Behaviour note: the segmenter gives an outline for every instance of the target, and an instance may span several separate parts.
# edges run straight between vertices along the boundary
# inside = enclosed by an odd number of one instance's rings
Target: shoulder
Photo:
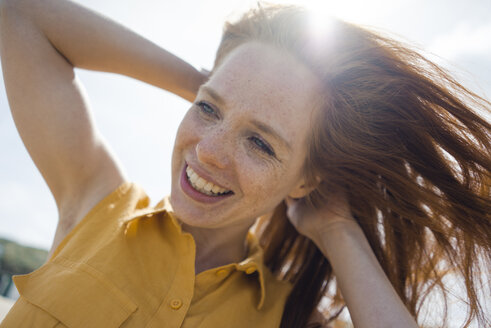
[[[141,197],[140,193],[130,193],[132,189],[140,190],[134,184],[122,179],[121,181],[115,181],[111,184],[107,184],[101,187],[93,189],[89,192],[73,197],[72,201],[65,203],[63,207],[59,209],[59,218],[52,246],[49,253],[49,257],[53,254],[55,250],[61,243],[74,229],[77,226],[91,213],[93,214],[106,204],[127,201],[126,198],[131,194],[135,194],[133,198]]]

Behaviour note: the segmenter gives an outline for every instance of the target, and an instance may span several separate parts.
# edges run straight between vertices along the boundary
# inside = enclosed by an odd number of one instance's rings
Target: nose
[[[197,143],[196,148],[197,159],[202,163],[216,167],[222,169],[226,168],[230,162],[229,155],[226,150],[227,146],[227,142],[223,132],[218,131],[214,131],[209,133],[205,136]]]

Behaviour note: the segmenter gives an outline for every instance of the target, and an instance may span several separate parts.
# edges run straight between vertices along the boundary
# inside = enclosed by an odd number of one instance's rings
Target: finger
[[[285,202],[288,207],[292,206],[294,202],[294,200],[289,196],[288,195],[285,199]]]
[[[200,71],[201,73],[208,76],[210,73],[210,71],[204,68],[201,68]]]
[[[285,201],[287,204],[287,210],[286,214],[290,221],[295,225],[296,225],[297,217],[296,212],[297,214],[297,205],[298,207],[297,201],[291,198],[287,199],[289,200],[285,199]]]

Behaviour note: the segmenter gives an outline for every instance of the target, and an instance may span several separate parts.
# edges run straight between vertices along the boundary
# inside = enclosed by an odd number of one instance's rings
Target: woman
[[[310,36],[306,11],[295,7],[266,7],[246,13],[238,22],[227,24],[209,77],[136,34],[77,5],[64,1],[3,0],[1,10],[1,57],[13,118],[24,142],[56,200],[60,217],[49,261],[34,273],[14,279],[21,296],[4,321],[2,326],[201,327],[296,327],[328,325],[316,311],[320,299],[336,277],[337,290],[331,311],[324,314],[332,319],[346,303],[355,327],[415,327],[419,309],[429,292],[443,285],[442,279],[449,272],[464,278],[470,312],[467,323],[476,318],[485,326],[487,322],[479,303],[479,263],[488,264],[491,237],[489,187],[491,161],[490,124],[476,114],[476,109],[488,110],[489,103],[463,88],[436,66],[402,45],[356,26],[334,20],[330,34]],[[121,169],[101,141],[90,120],[89,110],[72,71],[74,67],[119,73],[150,83],[194,102],[179,127],[172,156],[172,194],[152,209],[143,190],[126,180]],[[256,234],[247,232],[255,222]]]

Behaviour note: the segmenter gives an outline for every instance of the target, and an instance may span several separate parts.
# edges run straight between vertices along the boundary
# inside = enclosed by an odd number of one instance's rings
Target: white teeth
[[[206,183],[206,182],[203,178],[199,177],[197,181],[195,183],[197,187],[201,189],[202,188],[203,188]]]
[[[207,191],[211,191],[213,186],[213,184],[209,182],[202,188],[205,189]]]
[[[215,185],[213,186],[211,191],[214,193],[218,193],[221,188]]]
[[[200,192],[212,196],[214,196],[218,194],[222,194],[226,192],[228,192],[229,191],[225,189],[213,184],[213,183],[207,181],[201,177],[188,166],[186,169],[186,171],[188,179],[193,187],[194,188]]]

